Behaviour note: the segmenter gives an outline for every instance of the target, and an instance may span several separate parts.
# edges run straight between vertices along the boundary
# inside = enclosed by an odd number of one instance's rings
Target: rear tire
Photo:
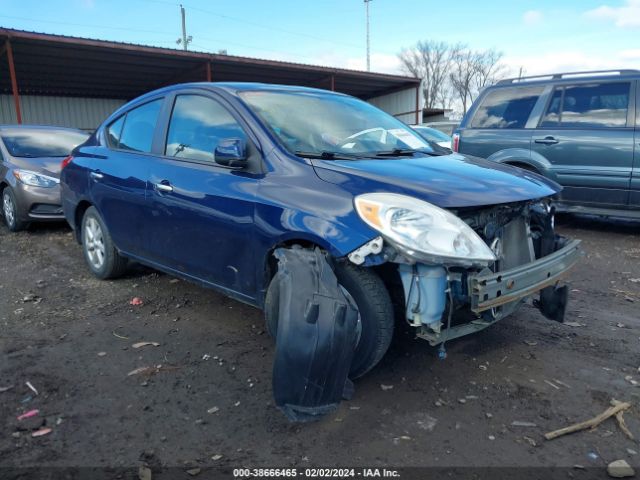
[[[85,212],[82,220],[81,231],[82,246],[85,259],[87,264],[94,275],[101,279],[107,279],[116,278],[122,275],[127,269],[128,260],[119,254],[113,242],[104,222],[95,207],[89,207]]]
[[[360,315],[361,327],[360,337],[355,351],[350,371],[349,377],[353,379],[361,377],[371,370],[382,358],[388,349],[393,335],[394,325],[394,311],[388,290],[378,275],[369,268],[360,267],[347,263],[335,263],[335,273],[340,285],[349,293],[355,302]],[[268,288],[265,299],[265,316],[266,328],[271,337],[275,339],[277,331],[279,311],[279,283],[272,280]]]
[[[26,228],[29,224],[19,218],[19,211],[17,201],[14,193],[11,188],[12,187],[6,186],[2,192],[2,210],[5,223],[8,229],[13,232],[17,232]]]

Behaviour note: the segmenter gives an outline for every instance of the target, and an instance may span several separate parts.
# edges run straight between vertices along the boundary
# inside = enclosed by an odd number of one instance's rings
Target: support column
[[[420,101],[420,86],[416,87],[416,105],[415,124],[417,125],[422,123],[420,117],[419,119],[420,112],[421,114]]]
[[[330,81],[331,91],[335,91],[335,75],[332,74],[330,78]]]
[[[208,82],[212,82],[212,75],[211,62],[207,61],[205,69],[206,73],[206,81]]]
[[[15,69],[12,47],[10,41],[7,39],[5,44],[8,60],[11,83],[16,113],[17,124],[22,124],[22,118],[20,105],[20,101],[16,76]]]

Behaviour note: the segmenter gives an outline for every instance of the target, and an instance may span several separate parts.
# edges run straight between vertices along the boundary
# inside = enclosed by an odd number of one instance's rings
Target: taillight
[[[68,164],[72,162],[74,156],[70,155],[68,156],[62,160],[61,165],[61,170],[65,168]]]
[[[459,146],[460,136],[458,133],[454,133],[452,137],[452,150],[455,152],[459,152]]]

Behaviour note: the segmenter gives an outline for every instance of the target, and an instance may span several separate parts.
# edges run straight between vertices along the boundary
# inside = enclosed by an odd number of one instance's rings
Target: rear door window
[[[162,103],[162,99],[158,99],[145,104],[130,111],[126,114],[120,137],[117,141],[117,148],[147,153],[151,152],[152,145],[157,121]],[[112,125],[117,128],[118,120]]]
[[[123,125],[124,125],[125,115],[123,115],[115,121],[110,124],[107,128],[107,141],[110,146],[115,148],[119,148],[119,143]]]
[[[165,151],[165,155],[175,157],[209,162],[213,163],[215,150],[219,142],[224,139],[247,139],[246,135],[238,123],[225,107],[213,99],[199,95],[186,94],[177,96],[175,102],[169,126]]]
[[[630,93],[630,82],[616,82],[610,83],[568,86],[556,90],[541,123],[542,127],[557,126],[571,128],[605,128],[626,127]]]
[[[513,129],[524,128],[533,109],[543,90],[543,87],[517,87],[513,88],[499,88],[489,92],[482,100],[481,104],[478,108],[470,124],[470,128],[509,129]]]

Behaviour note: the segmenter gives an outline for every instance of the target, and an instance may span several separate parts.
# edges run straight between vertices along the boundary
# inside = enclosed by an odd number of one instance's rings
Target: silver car
[[[64,220],[60,197],[59,176],[63,159],[78,145],[82,143],[88,138],[88,134],[78,130],[45,126],[6,126],[0,126],[0,189],[2,200],[2,212],[7,227],[12,231],[18,231],[27,227],[31,222]]]

